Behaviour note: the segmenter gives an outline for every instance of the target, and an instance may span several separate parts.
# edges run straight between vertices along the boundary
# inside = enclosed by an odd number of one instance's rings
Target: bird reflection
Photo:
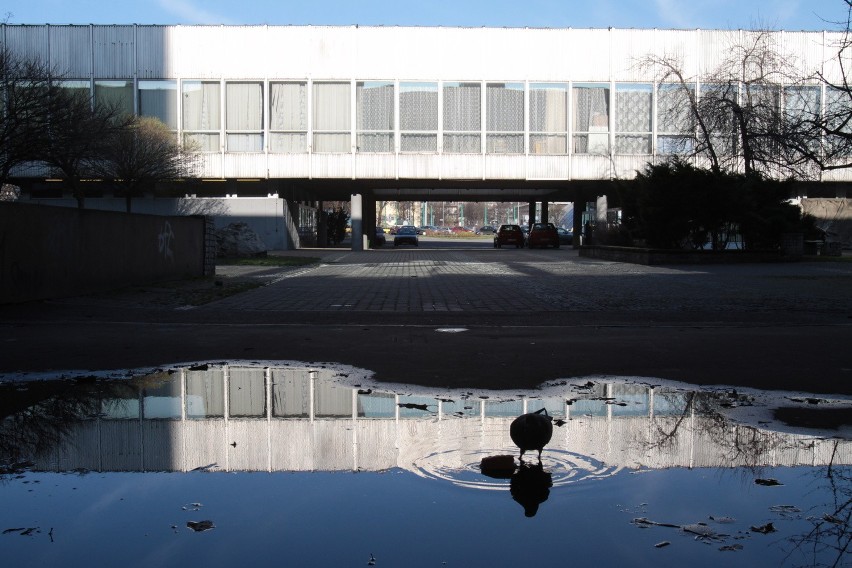
[[[549,490],[552,485],[552,474],[544,470],[540,462],[536,465],[521,462],[520,466],[512,476],[510,483],[510,492],[513,499],[524,507],[525,517],[533,517],[537,512],[540,504],[547,500],[549,496]]]
[[[525,451],[537,450],[540,464],[542,450],[550,440],[553,432],[552,417],[548,415],[546,409],[542,408],[535,412],[524,414],[514,419],[510,426],[510,436],[513,441],[520,449],[520,459],[522,464]]]

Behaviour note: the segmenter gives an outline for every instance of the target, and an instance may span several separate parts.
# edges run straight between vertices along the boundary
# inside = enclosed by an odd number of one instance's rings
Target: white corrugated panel
[[[637,155],[623,156],[616,155],[613,160],[614,177],[620,179],[632,179],[635,177],[637,170],[643,170],[647,164],[651,159],[651,155]]]
[[[129,79],[135,77],[135,36],[133,26],[93,26],[93,32],[94,74],[95,78],[106,79]]]
[[[174,30],[174,50],[173,54],[176,74],[182,78],[192,78],[196,79],[215,78],[222,78],[221,66],[224,57],[234,57],[240,54],[239,46],[230,45],[225,42],[222,26],[177,26]]]
[[[311,173],[312,177],[317,178],[351,178],[353,174],[353,159],[351,154],[313,154],[311,157],[312,162]]]
[[[588,155],[574,155],[571,159],[571,174],[572,180],[587,180],[610,179],[610,160],[609,156]]]
[[[229,178],[267,178],[266,157],[264,153],[224,153],[224,177]]]
[[[18,26],[16,25],[12,26],[4,25],[6,44],[11,53],[26,59],[39,59],[46,61],[49,53],[48,42],[48,26],[32,26],[26,25]]]
[[[354,468],[354,432],[346,428],[340,428],[343,423],[339,420],[318,420],[312,423],[313,431],[314,468],[318,470],[342,470]]]
[[[100,425],[101,433],[100,441],[101,467],[102,471],[140,471],[143,465],[139,420],[103,420]]]
[[[440,157],[436,154],[400,154],[398,157],[398,174],[400,179],[438,179],[440,175]]]
[[[318,79],[351,79],[354,66],[354,56],[356,52],[353,39],[353,28],[345,27],[312,27],[303,44],[295,53],[285,54],[280,54],[281,58],[305,59],[312,77]]]
[[[381,179],[392,179],[396,177],[395,164],[396,160],[394,154],[356,154],[355,161],[356,177],[360,179],[366,178]]]
[[[228,443],[225,433],[225,420],[188,420],[184,423],[183,458],[183,470],[187,471],[216,464],[214,469],[224,470],[226,466]],[[177,447],[175,451],[181,451]]]
[[[411,69],[422,69],[416,62],[416,58],[422,58],[424,50],[428,52],[432,47],[429,43],[422,40],[424,34],[410,34],[408,28],[392,27],[358,29],[355,34],[356,40],[353,62],[352,77],[368,79],[410,78]],[[419,78],[437,80],[438,76],[431,76],[427,74]]]
[[[700,30],[695,32],[699,40],[695,44],[693,51],[700,50],[696,54],[703,75],[714,74],[732,55],[732,48],[741,43],[741,34],[739,30]],[[694,77],[695,70],[691,69],[688,77]]]
[[[91,26],[50,26],[49,30],[50,58],[51,65],[56,67],[59,72],[69,79],[89,79],[92,74]]]
[[[484,160],[482,154],[444,154],[441,158],[441,175],[442,179],[482,179],[484,172]]]
[[[825,46],[825,59],[824,72],[828,80],[838,83],[842,81],[843,74],[838,56],[839,52],[838,46],[845,40],[842,34],[836,33],[826,33]],[[843,67],[848,71],[852,66],[852,50],[845,50],[845,56],[843,59]]]
[[[198,166],[201,172],[199,177],[204,178],[219,178],[223,177],[223,159],[222,154],[214,153],[202,153],[200,157]]]
[[[267,65],[269,58],[274,57],[291,58],[294,54],[271,53],[268,47],[266,26],[230,26],[223,28],[223,44],[228,47],[223,51],[221,60],[218,65],[218,69],[222,76],[233,79],[250,79],[265,78],[268,72]]]
[[[612,80],[629,82],[642,81],[649,82],[649,72],[647,66],[642,65],[655,50],[655,30],[643,29],[620,29],[612,31]]]
[[[394,420],[383,420],[365,419],[354,422],[354,426],[357,444],[356,450],[357,467],[363,469],[371,471],[379,471],[397,466],[398,449],[395,442],[398,423]]]
[[[277,471],[310,471],[314,469],[313,435],[313,422],[306,420],[273,420],[271,424],[271,452],[272,470]]]
[[[834,55],[833,50],[829,49],[823,50],[823,34],[810,32],[783,32],[783,58],[788,64],[796,66],[805,77],[815,77],[822,69],[824,57],[830,57]]]
[[[570,74],[570,79],[577,81],[609,81],[611,76],[610,63],[610,31],[605,29],[571,29],[570,34],[570,39],[567,52],[561,56],[572,59]]]
[[[176,54],[174,41],[175,28],[159,26],[137,26],[137,70],[139,79],[149,79],[172,78],[176,77],[175,60]]]
[[[486,154],[485,161],[485,175],[486,179],[525,179],[526,175],[526,158],[522,155],[490,155]]]
[[[672,60],[678,63],[687,77],[697,74],[699,60],[696,52],[698,45],[697,34],[704,33],[691,30],[657,30],[655,36],[656,52],[659,57]]]
[[[228,436],[225,443],[228,454],[228,471],[265,471],[269,469],[270,459],[270,434],[269,423],[266,419],[244,420],[233,420],[228,421]]]
[[[266,30],[267,42],[267,52],[262,56],[266,61],[268,78],[282,79],[305,78],[314,76],[312,66],[312,58],[308,50],[313,32],[311,27],[299,26],[271,26]]]
[[[299,178],[306,178],[310,177],[310,162],[311,156],[306,153],[304,154],[269,154],[268,159],[268,172],[270,178],[288,177]]]
[[[528,179],[569,179],[570,173],[570,158],[566,155],[529,155],[527,158],[527,175]]]
[[[143,455],[144,471],[180,471],[183,466],[183,423],[178,420],[144,420],[142,434]]]

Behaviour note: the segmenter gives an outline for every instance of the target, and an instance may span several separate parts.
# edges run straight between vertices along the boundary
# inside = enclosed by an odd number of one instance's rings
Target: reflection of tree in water
[[[707,439],[727,448],[726,462],[718,465],[735,465],[755,467],[767,463],[767,456],[784,444],[784,437],[777,434],[750,426],[733,423],[721,413],[721,409],[739,405],[751,404],[751,399],[747,396],[738,394],[734,391],[726,393],[700,392],[695,391],[685,394],[678,392],[661,392],[654,395],[666,401],[673,408],[682,407],[681,412],[675,416],[655,417],[653,421],[656,432],[647,443],[651,449],[667,449],[678,443],[682,428],[694,429],[694,432],[704,434]]]
[[[100,415],[103,399],[138,397],[138,386],[129,382],[102,381],[91,378],[74,380],[44,381],[0,385],[0,464],[6,464],[6,469],[11,464],[24,462],[51,450],[67,436],[78,421]]]
[[[834,498],[808,518],[814,526],[808,533],[790,538],[793,548],[788,555],[788,559],[797,551],[808,557],[834,557],[836,552],[836,559],[830,563],[818,564],[814,561],[813,566],[841,566],[848,565],[852,534],[849,527],[852,522],[852,470],[847,467],[836,468],[832,463],[825,468],[820,468],[816,473],[820,476],[819,481],[826,484],[826,492]],[[835,440],[834,447],[835,454],[839,445],[839,440]]]

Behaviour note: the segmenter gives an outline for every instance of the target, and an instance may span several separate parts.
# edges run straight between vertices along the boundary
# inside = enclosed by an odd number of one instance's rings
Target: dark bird
[[[551,438],[553,429],[552,422],[552,418],[547,413],[546,409],[543,408],[535,412],[524,414],[516,418],[510,425],[510,436],[512,440],[520,449],[520,458],[523,462],[523,456],[526,451],[537,450],[540,462],[542,451]]]

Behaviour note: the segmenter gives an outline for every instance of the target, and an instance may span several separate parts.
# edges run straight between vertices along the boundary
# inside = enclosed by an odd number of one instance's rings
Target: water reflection
[[[552,386],[539,392],[515,393],[433,392],[344,383],[345,373],[331,368],[299,366],[199,365],[158,371],[123,380],[89,378],[0,384],[0,448],[5,476],[23,472],[310,472],[329,471],[386,472],[400,470],[466,491],[470,489],[507,492],[507,500],[527,517],[541,515],[558,493],[578,484],[601,483],[623,473],[688,468],[746,468],[746,472],[767,468],[807,466],[820,475],[821,491],[830,501],[819,516],[813,517],[808,530],[789,538],[799,550],[826,550],[842,559],[849,546],[852,488],[848,465],[852,463],[852,441],[824,435],[793,433],[733,422],[726,415],[733,408],[755,405],[754,397],[731,391],[709,392],[610,379]],[[554,419],[554,434],[539,464],[513,462],[506,475],[490,475],[481,468],[484,458],[518,454],[509,436],[509,425],[516,416],[544,408]],[[684,525],[655,517],[653,528]]]

